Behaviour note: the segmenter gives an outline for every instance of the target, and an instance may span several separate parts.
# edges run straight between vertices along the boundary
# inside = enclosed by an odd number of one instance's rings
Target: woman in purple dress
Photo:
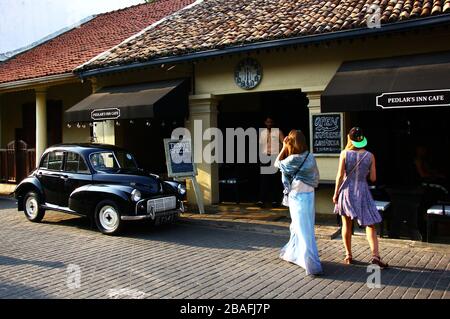
[[[372,254],[372,258],[371,263],[386,269],[388,265],[381,261],[377,235],[375,225],[383,221],[369,190],[367,179],[369,177],[372,183],[376,181],[376,168],[374,155],[366,150],[367,140],[359,127],[351,128],[348,138],[348,142],[345,150],[341,153],[336,181],[336,186],[333,201],[335,204],[335,213],[341,215],[342,219],[342,236],[346,253],[344,261],[347,265],[352,263],[352,253],[351,248],[352,228],[353,220],[356,219],[360,226],[366,227],[366,234]]]

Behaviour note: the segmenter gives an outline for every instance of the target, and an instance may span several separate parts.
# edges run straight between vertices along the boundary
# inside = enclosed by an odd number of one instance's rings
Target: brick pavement
[[[394,267],[381,273],[381,289],[370,289],[366,284],[367,276],[368,246],[363,238],[354,238],[354,257],[360,262],[356,265],[346,266],[341,263],[343,252],[340,240],[319,239],[317,243],[326,275],[319,277],[306,276],[303,270],[297,266],[278,259],[279,248],[288,240],[288,234],[282,235],[180,224],[150,229],[144,224],[130,224],[121,237],[107,237],[92,229],[86,220],[57,213],[49,213],[41,224],[34,224],[27,221],[23,215],[12,208],[0,208],[0,298],[214,298],[292,298],[450,298],[450,283],[449,246],[416,244],[408,242],[382,240],[383,257]],[[68,265],[77,265],[81,268],[80,287],[69,286],[75,282]]]

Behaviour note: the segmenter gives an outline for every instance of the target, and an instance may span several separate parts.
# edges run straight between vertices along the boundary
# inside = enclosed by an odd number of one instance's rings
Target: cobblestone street
[[[318,243],[325,274],[320,277],[305,276],[303,269],[278,259],[279,249],[288,241],[288,236],[275,235],[246,231],[228,230],[183,224],[150,229],[144,224],[128,225],[121,237],[107,237],[90,228],[89,222],[83,219],[53,212],[48,213],[41,224],[34,224],[26,220],[22,213],[16,211],[12,202],[0,200],[0,252],[0,298],[441,298],[450,299],[450,278],[449,249],[444,245],[422,245],[412,247],[406,243],[382,240],[381,246],[384,259],[393,267],[381,273],[381,288],[368,288],[367,283],[367,263],[369,259],[368,247],[363,237],[354,240],[354,257],[359,263],[347,267],[341,263],[343,253],[340,240],[319,239]],[[76,278],[78,269],[81,276]]]

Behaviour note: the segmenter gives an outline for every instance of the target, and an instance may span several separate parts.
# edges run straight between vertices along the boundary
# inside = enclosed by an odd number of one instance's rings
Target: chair
[[[424,190],[416,187],[410,187],[400,186],[402,187],[388,188],[387,191],[391,200],[391,203],[389,211],[391,216],[390,221],[390,232],[389,237],[398,238],[400,237],[402,228],[406,228],[408,237],[414,240],[422,240],[422,235],[419,230],[418,223],[418,218],[424,194]]]
[[[386,190],[386,185],[374,185],[369,187],[372,196],[375,201],[376,207],[382,218],[382,222],[380,226],[380,237],[384,237],[384,231],[387,227],[388,238],[391,230],[390,225],[392,214],[390,213],[391,201],[389,196]]]
[[[445,213],[446,211],[446,205],[450,205],[449,202],[450,199],[448,190],[444,186],[440,184],[427,182],[423,182],[422,186],[425,191],[424,201],[422,207],[422,216],[421,220],[422,224],[422,229],[424,240],[428,241],[431,240],[433,230],[433,226],[438,222],[445,222],[448,218]]]
[[[438,222],[449,222],[450,220],[450,202],[441,202],[435,205],[434,205],[427,210],[427,242],[431,242],[433,230],[433,226]]]
[[[377,209],[382,217],[382,222],[380,226],[380,237],[383,237],[384,233],[385,226],[387,226],[388,237],[389,236],[390,230],[390,219],[387,215],[388,210],[391,204],[390,202],[386,201],[381,201],[375,200],[375,202]]]

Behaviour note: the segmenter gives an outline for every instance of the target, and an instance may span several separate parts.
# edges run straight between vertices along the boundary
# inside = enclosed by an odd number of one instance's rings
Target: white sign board
[[[186,178],[191,180],[194,190],[198,207],[201,214],[205,213],[203,198],[200,188],[196,178],[197,174],[196,166],[193,160],[192,144],[190,140],[180,140],[164,139],[164,143],[166,156],[166,163],[169,177],[180,178]]]
[[[189,177],[196,176],[197,172],[196,167],[193,161],[192,145],[190,140],[179,140],[165,139],[164,142],[166,157],[166,163],[169,177]]]

